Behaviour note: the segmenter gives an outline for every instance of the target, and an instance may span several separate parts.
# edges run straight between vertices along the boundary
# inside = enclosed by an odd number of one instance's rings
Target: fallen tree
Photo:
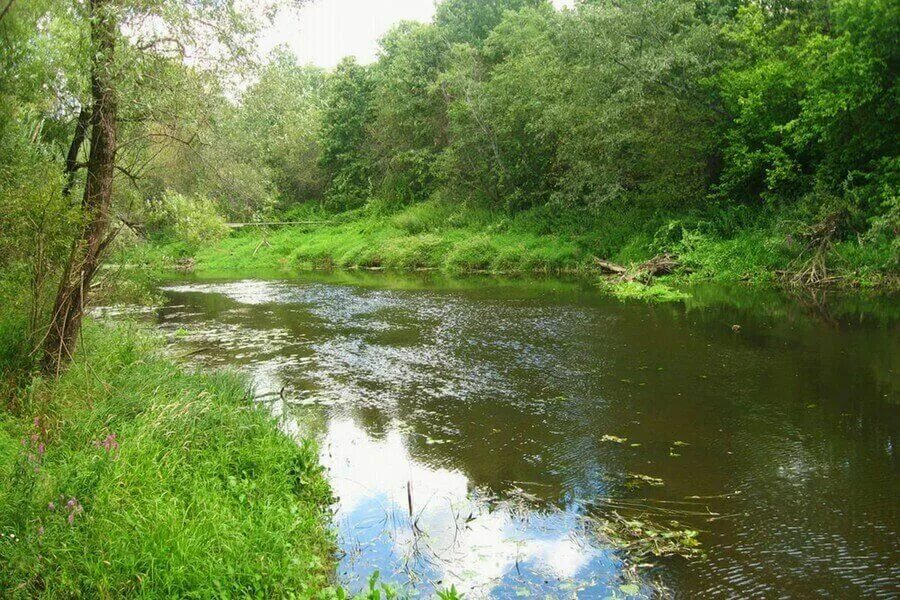
[[[623,281],[635,281],[647,283],[656,277],[673,274],[679,271],[684,272],[690,272],[682,266],[677,257],[669,253],[664,253],[631,268],[616,264],[609,261],[594,257],[594,264],[602,274],[610,276],[617,276]]]

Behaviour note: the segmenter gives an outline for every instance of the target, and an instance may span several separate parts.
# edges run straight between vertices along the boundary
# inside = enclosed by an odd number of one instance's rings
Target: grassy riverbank
[[[337,592],[331,587],[333,539],[328,527],[330,492],[311,445],[297,443],[279,432],[267,414],[251,406],[246,381],[229,374],[190,374],[158,355],[155,341],[132,328],[88,325],[74,363],[58,380],[25,377],[18,372],[17,327],[11,318],[0,324],[0,371],[5,387],[0,389],[6,404],[0,415],[0,585],[6,597],[285,597],[330,597]]]
[[[215,242],[193,247],[179,241],[159,241],[141,253],[132,252],[125,260],[171,265],[174,260],[190,256],[199,271],[249,271],[278,269],[377,268],[402,271],[432,269],[453,273],[593,273],[596,257],[631,267],[662,253],[676,254],[682,267],[668,281],[704,280],[770,282],[778,280],[778,273],[800,269],[812,256],[797,235],[797,222],[789,213],[759,210],[749,215],[735,212],[707,212],[705,218],[691,213],[678,214],[638,209],[611,212],[552,211],[545,208],[510,215],[434,201],[394,209],[376,201],[359,210],[335,214],[304,210],[285,216],[285,220],[315,222],[311,224],[270,228],[246,227]],[[822,256],[829,271],[840,285],[866,287],[895,286],[899,255],[896,240],[884,237],[830,243]]]

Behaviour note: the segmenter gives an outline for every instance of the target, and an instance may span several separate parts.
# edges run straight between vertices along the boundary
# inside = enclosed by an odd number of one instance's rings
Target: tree
[[[447,136],[446,104],[438,81],[447,61],[447,47],[441,42],[437,28],[433,24],[400,23],[380,40],[379,59],[373,70],[374,87],[372,141],[375,165],[381,180],[379,193],[409,201],[425,198],[433,191],[435,181],[432,167],[437,155],[446,144]]]
[[[535,7],[548,4],[548,0],[443,0],[437,4],[434,21],[440,31],[445,44],[468,43],[478,46],[487,38],[490,33],[500,22],[507,11],[518,11],[524,8]]]
[[[89,102],[82,105],[81,115],[89,115],[86,126],[76,126],[68,154],[67,171],[70,177],[84,166],[86,176],[81,205],[80,225],[63,271],[43,345],[43,366],[47,372],[58,373],[72,357],[93,280],[104,254],[118,231],[111,229],[114,179],[118,170],[130,176],[117,160],[125,146],[139,145],[153,139],[166,139],[186,143],[158,115],[169,114],[176,123],[181,109],[165,87],[165,75],[178,72],[188,59],[196,69],[208,68],[227,60],[233,70],[249,57],[249,35],[257,28],[256,14],[244,14],[231,5],[224,7],[216,0],[169,2],[161,0],[90,0],[85,6],[76,5],[75,16],[83,21],[91,41],[88,55],[90,79]],[[120,141],[122,123],[133,123],[131,139]],[[83,165],[77,159],[85,140],[89,145],[88,159]],[[128,118],[124,120],[119,106],[127,106]]]
[[[554,165],[558,142],[552,129],[548,127],[547,115],[560,103],[562,66],[558,43],[559,17],[549,4],[508,13],[487,38],[480,50],[468,43],[455,46],[451,64],[442,77],[442,85],[449,101],[450,143],[441,158],[441,174],[444,182],[461,194],[485,200],[509,210],[520,210],[546,201],[556,181]]]
[[[82,201],[82,228],[74,242],[62,276],[44,346],[46,370],[57,373],[73,353],[91,283],[100,263],[102,254],[115,235],[109,233],[110,211],[117,145],[117,98],[114,80],[116,43],[118,24],[117,8],[111,0],[91,0],[89,17],[92,46],[91,81],[90,151],[87,167],[87,178]],[[77,156],[79,148],[84,139],[83,126],[76,130],[69,156]]]
[[[817,207],[828,195],[840,195],[860,185],[871,183],[867,174],[880,173],[876,178],[885,183],[896,177],[898,148],[897,73],[900,57],[895,41],[900,34],[900,8],[885,0],[842,0],[833,4],[825,15],[818,10],[767,12],[754,5],[746,6],[724,31],[735,51],[716,81],[729,110],[737,117],[721,132],[725,142],[725,168],[717,191],[723,196],[751,203],[761,199],[776,203],[792,203],[814,192],[824,197],[813,202]],[[854,194],[857,198],[877,198],[883,194],[873,192]]]
[[[651,206],[690,206],[703,198],[713,170],[715,123],[730,118],[706,81],[717,72],[723,56],[716,28],[698,17],[693,2],[682,0],[640,0],[626,3],[604,0],[585,4],[564,19],[561,37],[565,75],[563,101],[553,113],[553,126],[561,139],[557,167],[565,172],[561,179],[560,197],[572,202],[596,206],[611,203],[643,202]]]
[[[360,65],[352,58],[345,58],[338,65],[329,80],[326,95],[326,107],[323,112],[320,144],[322,148],[320,164],[327,174],[329,182],[326,192],[326,202],[336,208],[346,209],[356,207],[366,200],[372,188],[372,168],[370,160],[368,129],[372,122],[373,107],[372,102],[373,84],[369,68]]]
[[[269,169],[278,194],[281,208],[312,200],[321,201],[324,190],[324,175],[317,162],[321,151],[319,143],[321,118],[323,108],[326,77],[324,70],[315,67],[298,65],[294,56],[278,50],[261,70],[259,78],[241,98],[241,106],[233,117],[229,134],[243,149],[244,156],[256,156]]]

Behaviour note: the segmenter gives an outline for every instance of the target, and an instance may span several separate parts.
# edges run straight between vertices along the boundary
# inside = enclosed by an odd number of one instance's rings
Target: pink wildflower
[[[76,498],[72,497],[66,504],[66,508],[68,512],[67,520],[70,525],[74,525],[75,516],[83,512],[83,508]]]

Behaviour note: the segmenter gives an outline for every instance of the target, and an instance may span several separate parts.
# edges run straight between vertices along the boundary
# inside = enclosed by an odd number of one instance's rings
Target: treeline
[[[559,11],[543,0],[445,0],[438,5],[433,24],[401,23],[382,39],[377,63],[364,67],[347,58],[329,76],[316,107],[321,185],[302,187],[290,179],[297,165],[281,162],[279,150],[268,155],[278,175],[280,198],[292,202],[308,201],[320,186],[324,203],[336,209],[355,208],[375,196],[391,201],[416,202],[438,196],[451,201],[467,201],[513,212],[540,206],[599,210],[639,205],[665,209],[715,209],[739,213],[749,208],[797,206],[810,222],[842,211],[846,233],[898,226],[898,69],[900,6],[888,0],[799,0],[698,2],[693,0],[581,1],[574,10]],[[247,98],[272,97],[263,82]],[[293,114],[272,104],[272,113]]]
[[[339,211],[359,207],[372,198],[407,204],[437,197],[515,212],[536,207],[599,212],[638,205],[666,210],[723,210],[742,214],[757,207],[801,206],[808,222],[839,211],[848,212],[847,230],[860,234],[874,226],[886,230],[897,225],[898,153],[897,69],[900,10],[891,0],[641,0],[623,3],[607,0],[581,0],[572,10],[556,10],[548,0],[441,0],[432,23],[399,23],[381,40],[377,62],[366,66],[346,58],[331,72],[300,65],[287,52],[278,52],[254,72],[240,73],[255,84],[236,94],[226,78],[170,61],[160,65],[152,91],[170,105],[151,111],[157,129],[122,164],[118,194],[134,196],[125,212],[150,225],[173,194],[211,199],[228,219],[249,219],[271,210],[314,202]],[[84,71],[59,52],[64,41],[45,39],[49,32],[15,33],[16,21],[4,19],[7,38],[18,33],[23,39],[7,49],[3,95],[26,109],[8,117],[41,122],[40,132],[17,137],[52,143],[49,159],[59,162],[77,123],[78,91],[57,89],[86,83],[55,80],[54,71]],[[3,148],[13,162],[47,147]],[[21,27],[33,27],[45,13],[18,16]]]
[[[139,153],[148,159],[133,182],[121,173],[121,186],[138,197],[129,208],[139,222],[168,221],[167,199],[177,194],[211,199],[228,219],[251,219],[269,211],[313,203],[338,211],[357,208],[374,198],[400,205],[437,198],[511,212],[542,207],[599,214],[636,206],[665,212],[714,211],[740,223],[759,209],[791,209],[795,219],[809,224],[842,212],[844,235],[889,231],[897,225],[898,153],[897,67],[900,9],[890,0],[799,0],[702,2],[693,0],[581,1],[571,10],[556,10],[548,0],[442,0],[431,23],[400,23],[381,39],[377,62],[367,66],[346,58],[332,72],[301,65],[283,50],[245,77],[255,83],[238,94],[196,70],[170,65],[165,91],[178,118],[162,118],[158,125],[173,137],[156,136]],[[74,122],[65,112],[54,127],[66,142]]]

